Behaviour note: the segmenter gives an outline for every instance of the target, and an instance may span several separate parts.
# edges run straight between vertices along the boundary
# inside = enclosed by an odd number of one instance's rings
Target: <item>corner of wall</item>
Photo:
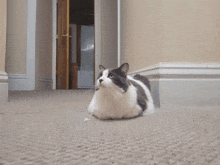
[[[8,101],[8,76],[6,72],[1,72],[0,70],[0,103],[4,103]]]

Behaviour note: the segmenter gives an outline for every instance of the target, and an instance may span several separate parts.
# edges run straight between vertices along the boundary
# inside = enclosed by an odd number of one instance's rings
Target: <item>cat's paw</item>
[[[147,109],[146,113],[149,114],[155,113],[154,112],[154,108],[151,109],[150,107],[149,109]]]
[[[154,113],[155,108],[153,103],[149,103],[149,101],[147,106],[148,106],[146,113],[148,114],[150,114]]]
[[[92,114],[93,113],[95,108],[93,104],[91,102],[87,109],[89,114]]]
[[[91,114],[93,113],[93,110],[89,108],[88,109],[88,113]]]
[[[147,109],[144,113],[143,115],[147,115],[152,114],[155,112],[155,108],[154,107],[151,107],[147,108]]]

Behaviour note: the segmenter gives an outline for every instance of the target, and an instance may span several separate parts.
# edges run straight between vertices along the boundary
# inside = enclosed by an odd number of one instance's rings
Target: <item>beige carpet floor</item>
[[[108,165],[112,164],[125,165],[133,164],[142,165],[166,165],[170,164],[175,165],[220,165],[220,106],[197,107],[187,106],[174,106],[170,105],[163,109],[156,109],[155,113],[146,116],[128,120],[120,120],[102,121],[95,118],[87,113],[87,107],[93,95],[94,90],[56,90],[52,91],[46,91],[9,92],[9,103],[0,106],[0,165],[48,165],[88,165],[92,164],[99,165]],[[88,120],[84,121],[86,117]]]

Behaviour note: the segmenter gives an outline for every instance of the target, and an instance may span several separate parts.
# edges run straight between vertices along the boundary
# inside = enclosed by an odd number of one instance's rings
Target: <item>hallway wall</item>
[[[9,74],[24,74],[26,73],[26,69],[27,39],[27,15],[28,8],[27,10],[28,5],[28,1],[26,0],[8,0],[7,3],[7,41],[6,62],[6,72]]]
[[[7,15],[7,1],[5,0],[1,1],[0,2],[0,18],[1,22],[0,29],[0,37],[1,35],[0,40],[0,71],[5,71],[5,61],[6,45],[6,29],[7,19],[6,21]]]
[[[216,63],[220,64],[220,18],[220,1],[212,0],[192,0],[181,1],[169,0],[164,1],[160,0],[149,1],[143,0],[134,1],[132,0],[121,0],[121,63],[128,62],[133,65],[131,65],[130,71],[134,71],[157,64],[160,62],[183,63],[181,62],[196,63]]]
[[[7,19],[6,21],[7,15],[7,1],[5,0],[1,1],[0,2],[0,7],[1,5],[0,12],[0,18],[1,22],[0,29],[0,37],[1,35],[0,40],[0,71],[5,71],[5,61],[6,45],[6,29]]]
[[[155,106],[163,108],[170,104],[203,106],[206,105],[219,105],[220,89],[220,5],[220,1],[214,0],[186,0],[182,1],[172,0],[140,0],[136,1],[130,0],[121,0],[121,63],[126,62],[130,63],[130,71],[132,75],[139,73],[149,78],[151,83],[151,92],[153,96]]]
[[[42,0],[37,0],[36,19],[36,41],[35,45],[36,61],[36,89],[43,89],[47,88],[52,89],[52,38],[53,38],[52,34],[53,30],[52,17],[52,0],[46,0],[48,1]]]
[[[95,70],[96,78],[99,72],[99,65],[101,64],[105,66],[107,68],[117,67],[117,0],[95,0]]]
[[[5,63],[6,45],[6,33],[7,15],[7,0],[1,0],[0,3],[0,22],[1,20],[0,29],[0,63],[0,104],[3,103],[7,102],[8,98],[8,76],[6,72],[5,71]]]

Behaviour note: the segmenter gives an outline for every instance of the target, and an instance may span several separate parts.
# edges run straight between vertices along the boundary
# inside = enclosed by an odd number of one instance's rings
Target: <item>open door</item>
[[[56,76],[56,88],[59,89],[69,89],[69,36],[69,0],[58,0],[57,14],[58,18],[57,19],[58,23],[57,32],[57,55]]]

